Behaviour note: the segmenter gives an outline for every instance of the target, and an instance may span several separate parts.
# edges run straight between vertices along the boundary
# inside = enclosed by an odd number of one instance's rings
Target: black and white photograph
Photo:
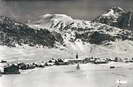
[[[0,87],[133,87],[133,0],[0,0]]]

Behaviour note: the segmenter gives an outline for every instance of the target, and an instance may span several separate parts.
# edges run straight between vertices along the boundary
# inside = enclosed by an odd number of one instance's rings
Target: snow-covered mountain
[[[74,19],[71,17],[64,14],[46,14],[40,17],[40,19],[36,21],[34,21],[28,24],[23,24],[11,19],[7,17],[1,17],[0,20],[0,41],[1,39],[0,45],[5,45],[9,47],[14,47],[17,45],[16,44],[20,46],[27,45],[31,47],[38,47],[36,46],[43,47],[41,46],[50,48],[49,47],[60,50],[60,52],[56,53],[56,51],[52,52],[50,55],[54,54],[54,56],[59,54],[61,52],[66,52],[69,56],[69,54],[72,55],[72,53],[79,53],[83,56],[116,56],[133,56],[131,52],[133,51],[133,32],[131,29],[127,29],[125,26],[129,25],[129,19],[127,23],[127,16],[125,16],[128,12],[124,10],[119,7],[113,7],[93,21],[88,21],[84,20]],[[34,53],[32,54],[36,54],[38,53]],[[130,21],[132,18],[131,16]]]
[[[106,11],[101,15],[95,19],[93,21],[105,24],[112,26],[118,27],[119,28],[128,29],[132,29],[133,27],[133,13],[130,11],[125,10],[119,7],[112,7],[112,8]]]
[[[42,16],[44,17],[40,19],[39,22],[39,23],[30,25],[30,27],[35,28],[45,28],[51,31],[52,32],[54,31],[60,33],[63,39],[64,43],[64,45],[67,45],[69,41],[70,42],[74,43],[75,41],[80,39],[84,44],[84,42],[89,43],[96,44],[109,43],[111,41],[115,41],[117,39],[125,40],[127,39],[131,40],[132,38],[132,31],[118,28],[104,24],[100,23],[93,22],[82,20],[73,19],[69,16],[62,14],[47,14]],[[121,10],[117,12],[121,13],[125,11],[119,8]],[[107,14],[112,16],[112,13],[109,14]],[[115,17],[114,14],[113,16]]]
[[[98,53],[99,56],[100,55],[105,56],[107,52],[107,55],[113,55],[113,54],[118,56],[119,54],[122,55],[130,55],[127,53],[131,52],[131,48],[129,52],[129,50],[130,46],[132,49],[132,45],[129,43],[132,43],[133,37],[133,35],[132,30],[120,28],[121,27],[117,26],[111,24],[94,21],[90,21],[74,19],[72,17],[62,14],[45,14],[47,15],[43,15],[43,17],[38,21],[31,25],[30,26],[30,27],[35,28],[45,28],[52,32],[54,31],[59,33],[62,36],[63,40],[63,46],[59,45],[56,45],[57,47],[70,50],[73,51],[80,51],[80,53],[85,53],[84,55],[88,54],[87,53],[91,54],[90,51],[94,55]],[[118,19],[126,13],[127,12],[119,7],[114,7],[108,11],[108,13],[103,14],[102,17],[106,19],[104,20],[111,21],[109,22],[114,24],[114,23],[121,25],[121,23],[119,24]],[[122,44],[126,45],[127,44],[126,48],[123,48]],[[92,49],[93,47],[93,53],[92,51],[91,47]],[[112,17],[113,19],[112,21],[111,19]],[[107,16],[107,20],[106,18]],[[118,51],[119,49],[119,53]],[[96,51],[97,53],[95,53]],[[119,44],[121,45],[118,45]]]
[[[39,28],[37,29],[44,28],[49,29],[51,31],[55,31],[56,29],[56,31],[60,30],[64,30],[72,28],[84,28],[84,30],[87,26],[87,28],[91,26],[89,24],[91,23],[89,21],[85,21],[74,19],[71,17],[64,14],[46,14],[42,16],[41,16],[39,20],[32,22],[34,23],[29,24],[30,27],[35,28]]]

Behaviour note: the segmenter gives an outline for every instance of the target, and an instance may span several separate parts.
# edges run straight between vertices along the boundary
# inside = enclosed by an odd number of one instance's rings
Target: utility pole
[[[78,59],[78,52],[76,55],[76,59]]]
[[[80,66],[78,61],[76,68],[78,71],[80,68]],[[76,59],[80,58],[78,56],[78,52],[76,55]]]
[[[132,11],[130,10],[129,14],[128,25],[129,30],[131,26],[132,15]]]

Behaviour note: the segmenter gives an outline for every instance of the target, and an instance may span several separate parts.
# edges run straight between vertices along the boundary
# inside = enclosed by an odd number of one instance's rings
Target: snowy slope
[[[98,22],[112,26],[118,27],[119,28],[132,29],[133,27],[133,22],[132,24],[133,20],[132,16],[133,16],[131,11],[128,11],[123,9],[119,7],[112,7],[112,8],[106,11],[98,17],[92,21]]]
[[[34,22],[29,24],[30,27],[35,28],[39,28],[37,29],[41,28],[45,28],[50,30],[59,29],[65,29],[65,28],[69,29],[71,27],[80,28],[91,27],[89,25],[89,21],[85,21],[74,19],[71,17],[64,14],[44,14],[46,15],[42,15],[39,20],[35,21]]]
[[[72,43],[76,43],[75,40],[76,42],[79,38],[82,42],[90,42],[91,39],[96,39],[97,38],[100,39],[103,38],[103,40],[104,41],[100,40],[101,42],[105,41],[115,41],[117,39],[121,39],[123,40],[128,39],[132,39],[132,34],[130,30],[126,30],[114,27],[104,24],[93,22],[82,20],[73,19],[69,16],[62,14],[45,14],[47,15],[43,15],[43,18],[39,20],[39,24],[37,24],[37,27],[40,28],[47,29],[51,31],[52,32],[54,31],[60,33],[63,39],[65,45],[71,44],[72,41]],[[104,16],[111,15],[112,17],[112,13],[111,12],[107,14],[104,14]],[[36,24],[32,24],[32,26],[30,25],[31,27],[35,28]],[[119,13],[123,12],[125,11],[119,8],[120,12]],[[113,15],[114,17],[119,14],[115,14],[117,15]],[[93,42],[91,43],[98,44],[94,42]],[[94,38],[96,33],[96,38]],[[94,36],[93,38],[90,36]],[[98,35],[100,36],[98,37],[97,37]]]
[[[27,58],[27,60],[31,58],[32,59],[34,60],[38,58],[39,59],[46,59],[51,57],[55,57],[70,58],[74,57],[76,53],[79,53],[80,58],[81,57],[91,56],[110,57],[131,57],[133,56],[131,52],[133,51],[133,35],[132,30],[119,28],[117,27],[111,26],[108,24],[99,23],[95,21],[94,22],[90,21],[74,19],[71,17],[64,14],[46,14],[42,16],[41,15],[40,19],[29,24],[27,26],[34,30],[40,32],[33,35],[37,35],[39,39],[43,41],[49,45],[48,41],[49,42],[53,41],[52,48],[46,48],[49,46],[45,45],[46,46],[41,45],[40,44],[38,48],[38,40],[33,47],[28,45],[29,46],[24,47],[26,44],[12,48],[4,47],[5,46],[0,46],[1,53],[1,58],[17,59],[22,58],[22,60]],[[110,22],[116,23],[117,20],[121,15],[122,14],[126,12],[120,8],[116,8],[118,9],[109,10],[108,13],[102,14],[102,17],[106,17],[108,18],[112,17],[113,19],[114,20]],[[52,37],[54,38],[49,38],[45,37],[48,33],[48,37]],[[50,33],[44,32],[44,30],[49,32]],[[39,38],[42,37],[43,35],[43,38]]]
[[[51,32],[57,32],[62,35],[61,36],[63,39],[63,44],[61,44],[57,42],[55,45],[57,48],[58,49],[62,51],[60,52],[67,53],[68,57],[73,57],[77,52],[82,57],[88,56],[92,56],[109,57],[114,57],[118,56],[123,57],[131,57],[133,56],[131,52],[132,52],[133,48],[132,43],[132,31],[118,28],[114,27],[104,24],[93,22],[82,20],[73,19],[69,16],[61,14],[47,14],[42,16],[44,17],[40,19],[39,22],[39,23],[30,24],[30,27],[35,28],[40,28],[49,30]],[[54,56],[60,54],[55,51],[52,50],[48,52],[50,53],[54,53]],[[60,56],[64,57],[66,56],[62,54]],[[47,53],[45,53],[42,55],[47,55]]]

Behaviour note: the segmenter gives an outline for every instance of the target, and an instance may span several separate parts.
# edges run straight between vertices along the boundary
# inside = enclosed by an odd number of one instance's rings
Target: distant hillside
[[[0,45],[5,45],[11,47],[16,47],[14,46],[19,45],[21,46],[25,44],[29,45],[30,46],[36,46],[36,45],[40,46],[44,46],[53,47],[55,43],[56,40],[58,40],[59,35],[56,35],[59,33],[52,33],[45,29],[42,29],[36,30],[29,27],[25,24],[24,24],[17,22],[14,20],[8,17],[2,16],[0,18]]]

